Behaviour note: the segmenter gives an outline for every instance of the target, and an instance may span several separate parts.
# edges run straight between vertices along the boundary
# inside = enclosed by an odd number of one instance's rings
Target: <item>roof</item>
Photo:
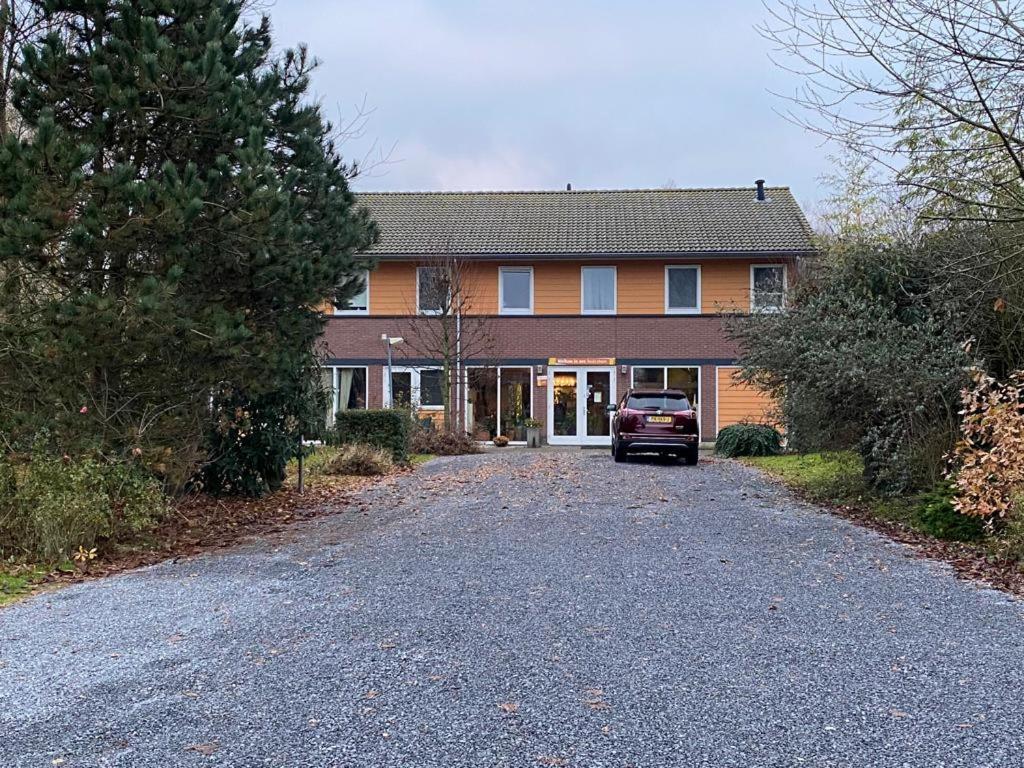
[[[449,254],[488,256],[632,255],[636,256],[685,255],[799,254],[813,251],[809,226],[791,192],[785,187],[767,187],[765,201],[757,201],[755,187],[743,188],[479,192],[407,192],[358,194],[359,201],[368,207],[380,230],[380,242],[369,251],[371,255],[387,258]]]

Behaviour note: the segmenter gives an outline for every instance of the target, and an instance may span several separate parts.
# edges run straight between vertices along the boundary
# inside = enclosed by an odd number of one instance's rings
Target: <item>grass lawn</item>
[[[410,465],[415,466],[422,464],[432,459],[437,458],[435,454],[424,453],[422,454],[413,454],[409,456],[409,461]]]
[[[45,580],[48,573],[46,569],[35,567],[16,566],[9,569],[0,566],[0,606],[7,604],[31,592],[34,587]]]
[[[919,531],[918,513],[919,501],[916,497],[881,497],[873,493],[864,482],[862,458],[852,452],[830,452],[826,453],[798,454],[763,457],[746,457],[740,461],[759,468],[777,477],[809,500],[824,504],[848,506],[863,509],[880,520],[898,523]]]

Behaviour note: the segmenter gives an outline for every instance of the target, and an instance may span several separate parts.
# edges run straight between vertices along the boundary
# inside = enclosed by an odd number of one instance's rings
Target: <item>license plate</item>
[[[647,416],[647,423],[667,423],[669,424],[673,422],[673,418],[670,416]]]

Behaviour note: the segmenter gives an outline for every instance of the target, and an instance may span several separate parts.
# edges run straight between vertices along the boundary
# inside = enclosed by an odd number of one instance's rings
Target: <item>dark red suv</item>
[[[629,389],[617,405],[609,405],[608,410],[614,413],[612,424],[612,453],[616,462],[624,462],[628,453],[657,453],[684,458],[687,464],[696,464],[698,460],[699,432],[697,414],[682,391],[669,389]]]

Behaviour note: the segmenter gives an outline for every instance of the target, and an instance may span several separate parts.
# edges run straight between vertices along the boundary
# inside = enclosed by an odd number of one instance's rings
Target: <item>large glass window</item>
[[[327,424],[333,424],[336,412],[354,409],[365,409],[367,405],[367,388],[366,367],[329,367],[322,370],[323,387],[328,394],[328,403]]]
[[[419,314],[442,314],[447,306],[449,297],[449,286],[446,271],[443,267],[428,266],[417,268],[417,305]]]
[[[511,441],[526,442],[526,422],[531,416],[532,369],[503,367],[499,369],[491,368],[470,368],[467,372],[467,431],[476,440],[489,441],[499,434],[506,436]]]
[[[467,385],[468,401],[466,417],[467,431],[474,440],[483,441],[491,441],[498,432],[498,370],[491,368],[472,368],[467,370]]]
[[[633,367],[633,388],[640,388],[647,387],[656,388],[663,388],[665,385],[665,372],[663,367]]]
[[[385,402],[388,402],[388,396],[390,391],[393,407],[439,408],[443,406],[442,370],[435,368],[413,368],[403,367],[392,371],[389,391],[385,391]]]
[[[525,421],[531,417],[532,370],[528,368],[501,368],[500,373],[500,432],[512,441],[527,441]]]
[[[407,407],[411,405],[413,401],[412,371],[393,371],[391,375],[391,400],[390,405],[393,407]]]
[[[360,293],[352,297],[348,302],[347,306],[335,309],[335,314],[343,315],[368,314],[369,280],[369,271],[364,271],[362,279],[362,289]]]
[[[699,388],[699,368],[695,366],[665,366],[643,367],[637,366],[632,369],[632,385],[634,389],[651,388],[667,388],[680,390],[686,394],[687,398],[693,407],[697,408]]]
[[[582,314],[614,314],[616,310],[616,267],[583,267],[581,272],[582,290]]]
[[[751,269],[751,311],[779,311],[784,307],[786,284],[786,267],[782,265],[753,265]]]
[[[444,403],[443,398],[442,371],[439,369],[424,369],[419,372],[419,393],[420,397],[419,402],[420,406],[430,407],[443,406]]]
[[[699,300],[699,293],[700,269],[696,266],[668,266],[665,273],[666,285],[666,313],[696,313],[700,311]]]
[[[529,267],[502,267],[499,271],[499,288],[500,310],[501,314],[531,314],[533,310],[533,270]]]

